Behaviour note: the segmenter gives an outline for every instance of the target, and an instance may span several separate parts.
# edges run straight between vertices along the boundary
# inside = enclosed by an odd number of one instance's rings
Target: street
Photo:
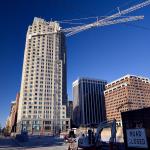
[[[24,149],[18,144],[17,143],[14,139],[13,139],[9,137],[0,137],[0,150],[17,150],[15,149],[19,150],[17,149]]]
[[[57,138],[59,137],[45,136],[40,137],[38,136],[31,136],[33,137],[29,137],[29,141],[27,142],[19,142],[12,138],[8,137],[1,137],[0,140],[0,150],[67,150],[68,146],[68,144],[65,144],[63,140],[64,139]]]

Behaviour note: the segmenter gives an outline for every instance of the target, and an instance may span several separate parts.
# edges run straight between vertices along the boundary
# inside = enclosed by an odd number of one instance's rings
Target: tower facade
[[[76,126],[86,125],[93,124],[98,124],[103,121],[105,120],[105,105],[104,94],[105,86],[107,82],[104,80],[99,80],[87,78],[81,78],[73,82],[73,121]]]
[[[21,129],[26,130],[33,132],[40,132],[64,130],[69,127],[69,119],[66,118],[67,93],[66,72],[66,51],[65,38],[64,34],[60,30],[60,25],[56,22],[47,22],[43,19],[39,18],[34,18],[32,25],[28,27],[28,31],[27,31],[25,48],[24,57],[21,86],[19,104],[17,123],[18,123],[18,129],[21,130]]]

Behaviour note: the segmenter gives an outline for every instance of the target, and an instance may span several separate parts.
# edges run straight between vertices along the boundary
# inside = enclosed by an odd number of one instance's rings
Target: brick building
[[[12,132],[16,132],[17,120],[18,110],[19,96],[21,94],[17,93],[16,98],[15,100],[11,102],[10,114],[9,115],[6,122],[6,128],[8,128],[8,132],[11,133]]]
[[[115,118],[119,123],[121,120],[121,113],[119,112],[124,112],[130,110],[134,110],[142,108],[149,107],[150,105],[150,79],[148,78],[138,76],[130,75],[126,75],[117,80],[114,81],[106,85],[106,89],[104,92],[105,98],[106,112],[106,116],[108,120],[114,119]]]

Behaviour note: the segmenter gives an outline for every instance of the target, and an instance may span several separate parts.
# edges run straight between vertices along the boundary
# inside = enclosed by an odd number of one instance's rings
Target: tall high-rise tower
[[[18,124],[18,129],[22,129],[27,130],[33,132],[40,131],[44,132],[45,131],[54,131],[63,130],[69,127],[69,119],[66,118],[67,91],[66,86],[66,53],[65,38],[64,34],[60,30],[60,25],[56,22],[46,22],[45,20],[38,18],[34,18],[32,26],[29,26],[26,37],[26,43],[25,47],[23,67],[21,87],[19,105],[17,122]]]

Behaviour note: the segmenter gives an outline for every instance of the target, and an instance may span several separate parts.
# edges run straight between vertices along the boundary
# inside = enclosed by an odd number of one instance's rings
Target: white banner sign
[[[145,129],[144,128],[141,128],[137,129],[128,129],[126,130],[127,136],[127,141],[128,147],[141,148],[148,148],[147,139],[146,138]]]

